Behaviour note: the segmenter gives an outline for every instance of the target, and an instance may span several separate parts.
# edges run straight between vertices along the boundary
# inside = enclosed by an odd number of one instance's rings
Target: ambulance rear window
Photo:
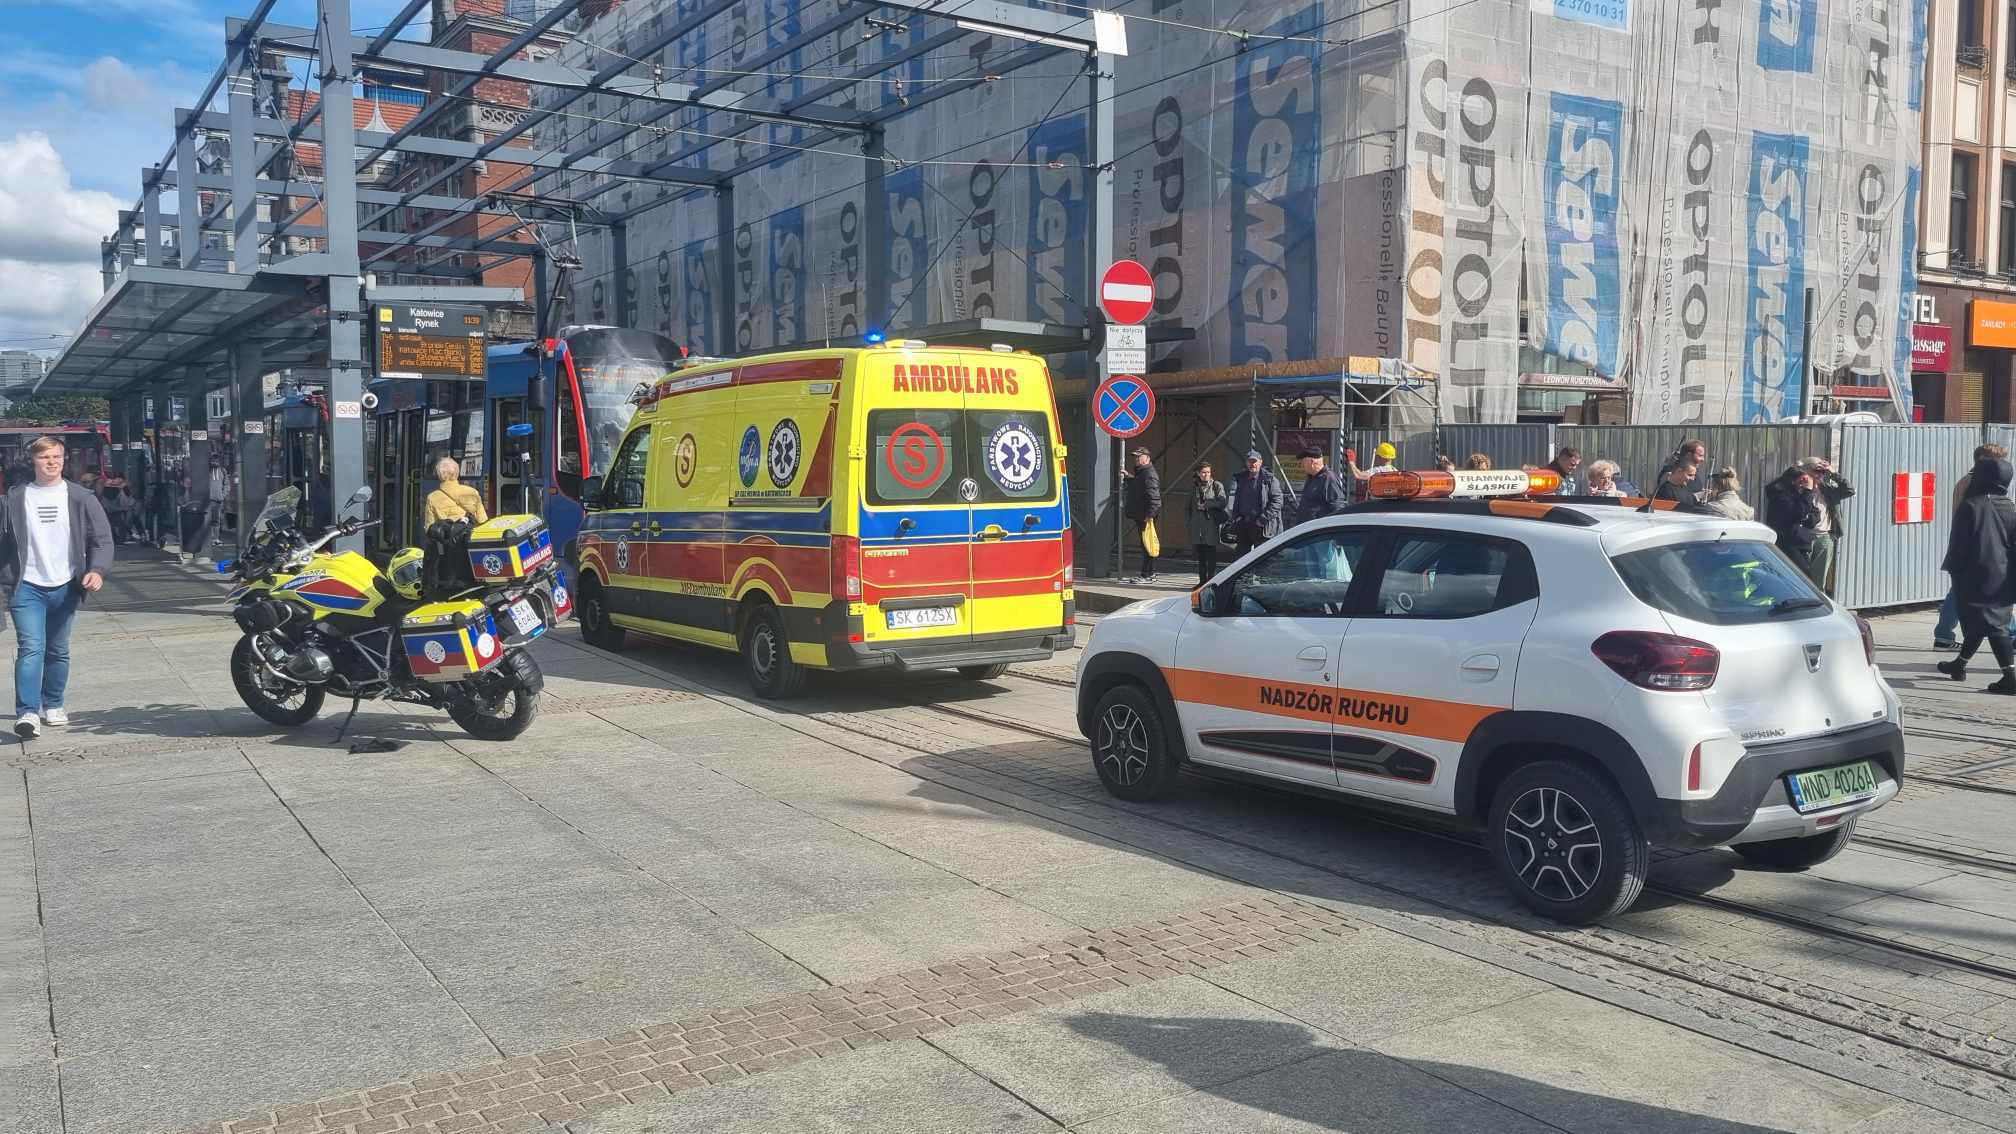
[[[995,504],[1052,499],[1056,482],[1048,416],[1042,412],[1017,410],[891,409],[870,411],[867,424],[871,442],[868,499],[872,505],[965,504]]]

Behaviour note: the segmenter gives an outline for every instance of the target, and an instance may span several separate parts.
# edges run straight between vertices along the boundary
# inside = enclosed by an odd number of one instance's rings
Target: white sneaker
[[[41,722],[51,727],[65,727],[70,723],[66,709],[60,708],[46,708],[41,715]]]
[[[22,740],[33,739],[39,736],[41,732],[41,724],[37,714],[33,713],[20,715],[15,723],[13,732]]]

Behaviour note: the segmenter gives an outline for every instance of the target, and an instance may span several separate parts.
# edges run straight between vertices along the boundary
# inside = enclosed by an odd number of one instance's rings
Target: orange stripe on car
[[[1466,741],[1477,724],[1500,709],[1378,692],[1357,691],[1329,686],[1255,678],[1243,675],[1167,667],[1163,671],[1175,700],[1259,713],[1330,722],[1336,725],[1455,742]]]

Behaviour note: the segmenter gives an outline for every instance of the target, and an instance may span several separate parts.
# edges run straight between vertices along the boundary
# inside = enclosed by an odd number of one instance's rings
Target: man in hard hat
[[[1347,449],[1345,455],[1347,468],[1355,482],[1354,499],[1365,499],[1366,482],[1377,473],[1398,471],[1396,464],[1397,448],[1389,442],[1380,442],[1375,449],[1376,464],[1368,469],[1360,468],[1356,462],[1355,450]]]

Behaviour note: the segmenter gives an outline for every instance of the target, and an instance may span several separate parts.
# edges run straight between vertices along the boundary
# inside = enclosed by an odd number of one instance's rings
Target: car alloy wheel
[[[1596,885],[1603,868],[1603,842],[1596,823],[1580,800],[1558,788],[1536,786],[1519,795],[1507,812],[1503,835],[1506,857],[1518,877],[1536,894],[1551,901],[1570,902],[1581,899]]]
[[[1116,703],[1108,706],[1098,723],[1095,747],[1097,758],[1114,782],[1126,788],[1139,784],[1148,771],[1149,745],[1146,726],[1139,714],[1129,705]]]

